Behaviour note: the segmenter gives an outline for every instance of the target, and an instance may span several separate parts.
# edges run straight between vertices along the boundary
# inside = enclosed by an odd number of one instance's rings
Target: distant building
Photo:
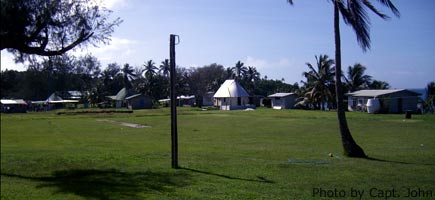
[[[4,113],[26,113],[27,111],[27,103],[22,99],[2,99],[0,100],[1,104],[1,112]]]
[[[178,106],[191,107],[196,105],[196,99],[194,95],[190,95],[184,96],[186,95],[182,95],[177,97],[177,104]]]
[[[392,113],[402,113],[408,111],[417,112],[418,108],[417,107],[419,97],[421,94],[409,90],[403,89],[389,89],[387,90],[361,90],[346,94],[348,97],[348,110],[353,111],[367,111],[368,109],[367,105],[374,104],[379,108],[369,112]]]
[[[142,94],[134,94],[136,95],[132,95],[125,98],[125,100],[129,109],[151,109],[152,107],[152,103],[151,98]]]
[[[202,101],[202,105],[205,106],[213,106],[213,102],[214,98],[213,97],[215,93],[213,92],[207,92],[203,97]]]
[[[79,100],[83,98],[83,96],[82,92],[78,91],[67,91],[67,94],[64,99]]]
[[[221,110],[233,110],[251,108],[255,108],[255,105],[249,104],[249,95],[243,87],[238,83],[234,80],[226,80],[214,95],[214,105],[220,107]]]
[[[32,110],[37,111],[44,111],[56,109],[67,108],[77,108],[77,104],[79,103],[79,100],[77,100],[69,99],[65,100],[62,98],[55,92],[56,93],[52,93],[46,100],[37,101],[33,101],[31,102],[32,106]]]
[[[180,106],[189,107],[196,106],[197,99],[196,98],[194,95],[190,95],[184,96],[186,95],[180,95],[182,96],[177,96],[176,102],[176,106]],[[171,99],[167,98],[168,99],[162,99],[158,100],[160,104],[161,105],[165,107],[169,107],[170,105]]]
[[[267,97],[271,99],[271,105],[273,109],[289,109],[294,108],[294,106],[296,103],[297,95],[294,93],[277,93],[270,95]]]
[[[132,109],[151,109],[152,107],[152,101],[150,97],[145,95],[136,93],[132,90],[127,90],[126,88],[122,88],[115,96],[107,96],[107,97],[110,101],[114,102],[116,108],[120,108],[124,107]]]

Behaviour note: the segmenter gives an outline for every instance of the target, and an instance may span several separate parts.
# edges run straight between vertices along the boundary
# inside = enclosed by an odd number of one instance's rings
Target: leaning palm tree
[[[317,107],[323,110],[326,102],[329,106],[333,95],[332,94],[333,92],[329,89],[330,85],[334,84],[334,76],[335,74],[334,69],[332,66],[335,62],[326,55],[320,55],[319,57],[315,56],[317,64],[317,69],[310,63],[306,63],[306,64],[310,70],[308,72],[304,72],[302,76],[305,76],[307,80],[307,85],[309,90],[306,94],[307,97],[317,104],[316,108]]]
[[[343,76],[346,83],[349,92],[353,92],[359,90],[366,89],[368,88],[371,81],[372,77],[369,75],[364,74],[366,69],[367,68],[359,63],[357,63],[352,66],[348,66],[347,76]]]
[[[336,65],[335,70],[336,88],[337,114],[339,123],[341,138],[345,155],[351,157],[367,157],[363,150],[354,140],[348,127],[345,112],[344,97],[341,79],[341,47],[340,24],[340,13],[343,18],[344,22],[352,27],[356,34],[358,42],[364,52],[370,49],[369,21],[369,17],[366,10],[367,8],[383,19],[389,19],[389,17],[381,12],[368,0],[331,0],[334,7],[334,25],[335,47],[335,59]],[[399,11],[390,0],[377,0],[380,4],[389,8],[398,18],[400,15]],[[287,0],[289,4],[293,4],[293,0]]]

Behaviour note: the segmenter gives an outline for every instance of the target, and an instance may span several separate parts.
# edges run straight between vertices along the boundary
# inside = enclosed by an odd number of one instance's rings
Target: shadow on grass
[[[267,183],[276,183],[273,181],[269,180],[264,177],[260,176],[257,176],[257,179],[250,179],[235,177],[230,176],[226,175],[209,172],[200,170],[183,167],[180,167],[180,169],[181,169],[197,173],[219,177],[232,180],[236,180],[252,182]]]
[[[73,194],[87,198],[104,199],[141,199],[146,198],[142,195],[149,193],[165,193],[174,191],[175,188],[185,186],[190,183],[191,178],[187,173],[179,172],[175,172],[171,173],[167,172],[141,172],[129,173],[111,169],[112,170],[70,170],[54,172],[52,176],[44,177],[31,177],[19,175],[1,173],[2,176],[18,178],[43,182],[36,188],[42,188],[51,187],[56,188],[56,193],[68,193]]]
[[[372,157],[368,157],[364,159],[380,162],[391,163],[399,164],[414,165],[422,165],[431,166],[435,166],[435,164],[425,163],[414,163],[401,161],[397,161],[381,159],[376,158]]]

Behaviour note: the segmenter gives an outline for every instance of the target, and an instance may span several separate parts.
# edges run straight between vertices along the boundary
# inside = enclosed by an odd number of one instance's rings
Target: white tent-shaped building
[[[220,107],[221,110],[233,110],[251,108],[255,108],[255,105],[249,105],[249,95],[243,87],[234,80],[226,80],[217,91],[214,95],[214,105]]]

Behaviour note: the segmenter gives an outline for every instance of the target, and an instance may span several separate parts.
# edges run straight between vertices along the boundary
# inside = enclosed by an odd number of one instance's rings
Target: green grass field
[[[181,108],[178,113],[179,147],[179,162],[182,169],[171,169],[170,140],[170,118],[168,109],[144,110],[121,114],[58,115],[54,113],[1,114],[1,199],[289,199],[359,199],[358,194],[364,199],[406,199],[409,187],[415,199],[435,199],[435,115],[413,115],[412,120],[404,120],[403,115],[371,115],[364,113],[347,113],[352,135],[372,159],[360,159],[343,157],[335,112],[258,109],[254,111],[205,111]],[[146,128],[132,128],[109,122],[107,120],[136,123],[152,127]],[[329,157],[329,152],[335,156]]]

